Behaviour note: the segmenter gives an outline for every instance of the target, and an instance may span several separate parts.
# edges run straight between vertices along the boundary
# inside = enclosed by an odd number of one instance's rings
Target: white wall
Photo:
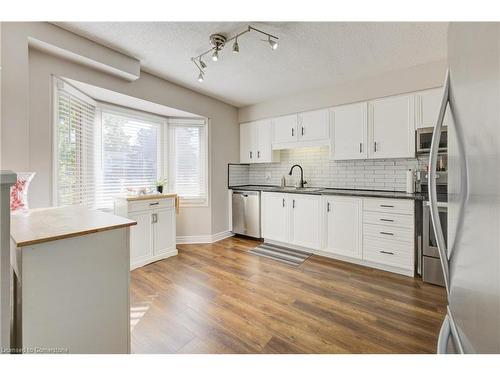
[[[446,61],[438,61],[428,64],[415,66],[407,69],[393,71],[355,81],[343,83],[335,86],[317,90],[299,93],[285,97],[245,107],[239,109],[239,123],[303,111],[312,110],[388,96],[402,93],[443,86],[446,68]]]
[[[232,106],[146,73],[142,72],[137,80],[129,81],[107,71],[98,69],[98,63],[86,66],[76,62],[51,55],[28,47],[28,37],[58,43],[64,41],[64,46],[78,45],[78,51],[97,60],[102,58],[104,63],[113,62],[114,51],[106,48],[106,54],[101,57],[102,47],[55,26],[45,23],[2,23],[2,39],[3,49],[2,62],[4,77],[2,84],[2,169],[11,169],[15,171],[36,171],[37,175],[32,183],[30,203],[32,207],[51,206],[51,178],[52,174],[51,159],[52,136],[51,101],[51,75],[62,76],[149,101],[200,115],[210,119],[209,135],[210,181],[210,207],[182,208],[178,220],[178,236],[193,236],[210,235],[228,230],[227,163],[239,161],[239,128],[237,124],[237,110]],[[117,61],[123,62],[123,54],[118,54]]]

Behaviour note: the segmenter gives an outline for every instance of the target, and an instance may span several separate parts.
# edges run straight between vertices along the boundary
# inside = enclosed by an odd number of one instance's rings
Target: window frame
[[[171,157],[174,150],[171,146],[170,133],[172,127],[192,127],[196,126],[204,129],[202,142],[203,142],[205,158],[204,162],[205,184],[206,197],[202,198],[187,197],[183,197],[177,192],[175,192],[179,197],[180,206],[185,207],[206,207],[210,206],[210,164],[209,160],[210,156],[209,129],[209,120],[206,118],[178,118],[172,117],[168,119],[166,131],[168,140],[167,148],[168,158],[168,186],[170,191],[174,191],[174,184],[171,175],[170,161],[176,159]]]

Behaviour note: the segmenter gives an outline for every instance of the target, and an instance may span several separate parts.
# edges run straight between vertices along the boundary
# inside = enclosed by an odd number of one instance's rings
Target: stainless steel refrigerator
[[[436,205],[430,210],[439,246],[448,295],[448,313],[442,325],[438,340],[437,353],[500,353],[500,23],[451,23],[448,32],[448,57],[449,73],[445,87],[441,111],[434,133],[434,138],[438,137],[446,102],[450,107],[453,117],[454,127],[448,127],[448,246],[447,249],[440,229]],[[430,159],[430,168],[435,167],[437,150],[433,150]],[[431,200],[436,200],[435,189],[431,194]],[[430,178],[430,191],[435,187]]]

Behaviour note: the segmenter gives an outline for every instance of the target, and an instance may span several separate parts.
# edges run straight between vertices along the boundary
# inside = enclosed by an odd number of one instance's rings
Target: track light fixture
[[[239,48],[238,39],[236,38],[234,43],[232,47],[232,52],[235,53],[239,53]]]
[[[219,58],[218,52],[217,48],[216,51],[215,49],[212,55],[212,60],[215,61],[213,62],[218,61],[218,56]]]
[[[218,61],[220,53],[228,42],[234,40],[232,47],[232,53],[239,53],[239,49],[238,38],[252,31],[265,35],[268,38],[263,40],[269,44],[272,50],[276,50],[278,47],[278,37],[275,36],[251,26],[248,26],[245,30],[229,38],[221,34],[214,34],[210,35],[209,40],[212,47],[199,55],[191,58],[193,62],[199,70],[198,81],[203,83],[204,77],[204,73],[208,65],[202,60],[202,57],[210,53],[213,61]]]
[[[268,36],[268,43],[269,43],[272,50],[276,50],[278,48],[278,44],[275,40],[271,39],[271,36]]]
[[[200,66],[203,71],[205,71],[207,67],[206,62],[205,64],[201,58],[200,56],[199,62]]]

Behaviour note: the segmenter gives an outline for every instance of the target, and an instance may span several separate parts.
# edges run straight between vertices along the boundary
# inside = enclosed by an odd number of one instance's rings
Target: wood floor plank
[[[132,349],[134,353],[160,352],[167,353],[435,353],[436,339],[446,308],[445,289],[424,283],[420,280],[318,256],[311,256],[299,268],[248,253],[260,242],[244,238],[233,237],[212,244],[178,245],[179,255],[134,270],[131,275]]]

